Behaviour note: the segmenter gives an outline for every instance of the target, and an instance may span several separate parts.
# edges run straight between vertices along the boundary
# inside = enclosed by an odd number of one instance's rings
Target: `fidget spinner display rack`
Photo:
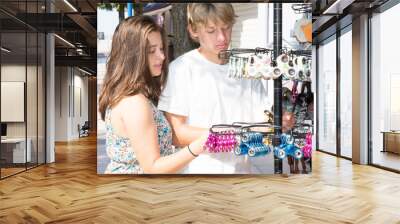
[[[243,123],[237,122],[231,125],[216,125],[211,128],[209,137],[206,144],[206,149],[211,153],[233,152],[236,156],[242,156],[247,155],[251,157],[265,156],[272,152],[275,160],[274,167],[275,173],[282,173],[282,160],[288,156],[297,160],[311,158],[312,152],[312,131],[307,125],[295,127],[290,134],[286,133],[281,133],[281,126],[272,124],[274,122],[253,124]],[[287,48],[281,48],[278,55],[273,49],[261,48],[250,49],[244,48],[236,48],[228,50],[221,51],[219,57],[229,62],[229,77],[239,79],[289,80],[294,81],[296,88],[298,83],[303,82],[303,86],[309,87],[311,82],[311,51],[303,50],[291,50]],[[273,101],[279,100],[275,105],[282,105],[282,97],[275,97]],[[253,128],[267,128],[269,131],[254,131]],[[294,110],[296,106],[297,98],[297,93],[291,102],[295,102]],[[215,128],[226,128],[221,132],[215,132]],[[274,111],[274,116],[281,116]],[[281,82],[278,88],[282,89]],[[278,56],[274,60],[274,54]]]
[[[206,150],[210,153],[233,153],[238,156],[242,156],[247,155],[251,157],[265,156],[272,152],[278,159],[283,159],[290,156],[296,159],[310,158],[312,153],[311,130],[303,127],[297,126],[296,129],[289,134],[281,134],[277,137],[281,142],[273,144],[275,133],[274,129],[279,127],[268,122],[254,123],[236,122],[230,125],[226,124],[213,125],[210,129],[209,135],[205,145]]]
[[[282,3],[274,3],[273,10],[273,49],[260,48],[252,49],[233,49],[226,51],[220,53],[220,58],[224,59],[229,60],[230,57],[245,53],[260,54],[269,54],[273,55],[273,60],[276,61],[279,55],[285,54],[285,49],[282,49]],[[282,121],[282,81],[283,77],[282,75],[277,78],[273,79],[274,85],[274,103],[273,120],[274,128],[273,133],[266,135],[272,137],[272,142],[274,147],[281,146],[283,140],[288,143],[292,142],[291,138],[282,139],[282,136],[286,136],[282,132],[282,127],[281,129]],[[281,174],[283,170],[282,163],[282,159],[279,158],[279,155],[274,155],[274,174]],[[311,51],[289,51],[298,56],[305,56],[311,58]],[[297,13],[305,13],[310,10],[305,6],[300,7],[292,9]],[[260,142],[259,137],[256,136],[253,138]],[[236,142],[235,148],[237,148],[238,142],[235,136]],[[242,145],[240,141],[239,146]],[[246,133],[252,133],[251,131]]]

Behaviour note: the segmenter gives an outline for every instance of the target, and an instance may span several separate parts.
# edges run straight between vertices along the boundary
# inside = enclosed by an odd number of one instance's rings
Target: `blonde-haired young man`
[[[188,21],[188,30],[192,38],[200,44],[200,48],[189,51],[170,63],[167,83],[163,91],[158,104],[159,109],[164,111],[174,131],[174,145],[187,145],[206,131],[214,124],[230,124],[234,122],[259,122],[264,120],[263,111],[272,107],[266,100],[267,94],[262,82],[257,80],[236,80],[228,77],[228,65],[217,56],[220,51],[228,49],[231,40],[232,28],[235,22],[235,14],[232,5],[228,3],[190,3],[188,7],[187,17]],[[216,174],[251,173],[251,165],[244,156],[236,156],[232,153],[204,153],[189,164],[183,173],[198,174]]]

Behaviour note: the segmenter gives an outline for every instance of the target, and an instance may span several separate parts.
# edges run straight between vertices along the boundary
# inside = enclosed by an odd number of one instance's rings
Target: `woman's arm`
[[[136,155],[140,165],[144,171],[144,173],[175,173],[180,170],[196,157],[189,152],[187,147],[174,154],[164,157],[160,157],[160,147],[158,143],[158,138],[156,125],[153,118],[153,114],[151,106],[143,95],[135,95],[137,96],[129,97],[124,103],[122,110],[122,121],[125,127],[125,131],[131,142],[132,147]],[[207,136],[203,134],[203,136],[192,142],[189,146],[192,152],[197,155],[203,152],[203,146]]]

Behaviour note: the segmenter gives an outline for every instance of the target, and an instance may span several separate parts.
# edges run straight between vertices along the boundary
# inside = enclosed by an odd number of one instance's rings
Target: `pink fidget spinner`
[[[312,137],[311,133],[307,133],[306,138],[306,143],[304,147],[302,148],[303,154],[305,158],[311,158],[312,152]]]
[[[210,132],[207,141],[206,140],[205,146],[208,152],[212,153],[227,152],[232,152],[235,147],[237,142],[233,131],[225,131],[220,133],[216,133]]]

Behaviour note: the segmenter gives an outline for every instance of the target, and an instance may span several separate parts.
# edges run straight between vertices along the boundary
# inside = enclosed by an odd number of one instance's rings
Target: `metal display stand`
[[[282,127],[282,76],[274,80],[274,124],[280,127],[274,129],[275,134],[273,143],[274,147],[280,143],[280,137],[279,137],[282,132],[281,125]],[[274,3],[273,35],[274,41],[273,40],[274,54],[274,59],[276,60],[282,50],[282,3]],[[274,174],[282,174],[282,160],[274,155]]]

